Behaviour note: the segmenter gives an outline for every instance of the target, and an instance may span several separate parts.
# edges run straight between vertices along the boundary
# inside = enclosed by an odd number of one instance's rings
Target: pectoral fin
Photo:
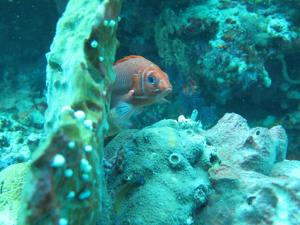
[[[111,113],[112,119],[121,123],[125,122],[126,121],[133,115],[139,112],[140,110],[136,107],[133,106],[133,105],[123,101],[120,101],[112,110],[111,108]]]
[[[130,90],[129,92],[124,95],[120,97],[120,100],[123,102],[127,102],[131,100],[133,96],[135,91],[134,90]]]

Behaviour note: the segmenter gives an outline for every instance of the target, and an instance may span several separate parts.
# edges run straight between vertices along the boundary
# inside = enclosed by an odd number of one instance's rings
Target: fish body
[[[169,94],[173,89],[167,74],[161,70],[158,66],[141,56],[132,55],[123,58],[117,61],[114,66],[114,70],[116,74],[116,80],[113,86],[112,90],[111,111],[113,116],[122,120],[130,118],[135,113],[141,110],[143,106],[150,105],[156,103],[166,102],[165,96]]]

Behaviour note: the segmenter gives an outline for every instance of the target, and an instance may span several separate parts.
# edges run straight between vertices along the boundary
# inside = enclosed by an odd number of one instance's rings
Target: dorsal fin
[[[114,65],[120,64],[121,63],[130,59],[137,58],[144,58],[144,57],[136,55],[130,55],[128,56],[127,56],[118,60],[119,61],[116,61]]]

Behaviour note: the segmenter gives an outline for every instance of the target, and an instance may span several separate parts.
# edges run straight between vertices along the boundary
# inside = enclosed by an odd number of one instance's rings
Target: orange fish
[[[161,70],[158,66],[141,56],[131,55],[132,56],[127,56],[119,60],[115,63],[114,68],[116,75],[116,80],[113,86],[112,93],[111,109],[112,116],[122,120],[128,119],[134,114],[140,112],[143,106],[159,103],[166,102],[165,96],[169,94],[173,89],[167,74]]]

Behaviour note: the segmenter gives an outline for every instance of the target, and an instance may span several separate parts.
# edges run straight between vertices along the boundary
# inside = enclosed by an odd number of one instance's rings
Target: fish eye
[[[150,75],[147,77],[149,83],[153,85],[157,82],[157,80],[154,76]]]

